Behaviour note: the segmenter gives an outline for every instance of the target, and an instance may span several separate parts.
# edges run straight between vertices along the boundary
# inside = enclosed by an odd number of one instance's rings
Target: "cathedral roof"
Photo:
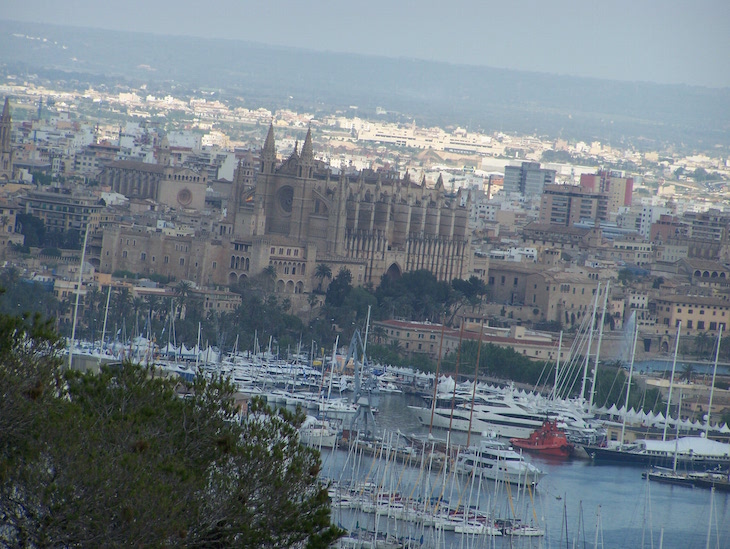
[[[133,170],[159,174],[163,174],[167,167],[162,165],[129,160],[120,160],[118,161],[114,161],[107,163],[106,167],[127,170]]]

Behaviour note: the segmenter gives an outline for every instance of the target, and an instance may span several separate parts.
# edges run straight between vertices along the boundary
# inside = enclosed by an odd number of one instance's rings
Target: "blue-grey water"
[[[547,531],[544,538],[534,539],[523,538],[479,540],[452,533],[447,534],[441,539],[423,537],[423,547],[535,547],[556,548],[593,547],[598,534],[598,546],[608,549],[631,548],[705,548],[710,531],[710,547],[730,547],[730,494],[717,492],[711,498],[710,490],[650,483],[641,478],[642,469],[634,466],[596,465],[589,461],[576,459],[558,460],[529,456],[529,460],[548,473],[540,482],[533,496],[512,489],[514,511],[526,523],[536,523]],[[379,401],[378,431],[392,437],[399,431],[406,434],[427,434],[428,428],[421,425],[407,405],[423,405],[418,397],[401,395],[383,395]],[[479,498],[462,485],[442,487],[443,498],[465,503],[469,500],[481,509],[494,509],[496,514],[507,516],[511,514],[508,498],[493,482],[481,487]],[[379,483],[388,475],[385,487],[397,488],[400,493],[407,494],[420,482],[418,468],[394,465],[389,473],[367,458],[357,463],[358,475]],[[343,450],[323,454],[324,474],[332,478],[347,478],[353,474],[353,462]],[[348,529],[375,527],[373,515],[338,512],[333,509],[333,517]],[[397,534],[419,538],[419,532],[409,532],[406,526],[379,519],[378,530],[398,529]],[[456,434],[453,441],[464,443],[465,434]],[[445,432],[434,430],[434,436],[445,438]]]

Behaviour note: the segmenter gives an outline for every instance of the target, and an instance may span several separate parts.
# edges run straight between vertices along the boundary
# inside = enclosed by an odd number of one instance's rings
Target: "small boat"
[[[717,468],[703,472],[688,474],[694,486],[705,488],[713,488],[718,491],[730,492],[730,469],[724,470]]]
[[[541,537],[545,535],[545,530],[535,526],[524,524],[518,519],[495,519],[495,527],[505,536]]]
[[[691,476],[686,473],[677,472],[676,469],[671,469],[659,467],[655,467],[652,471],[646,471],[642,473],[642,478],[648,478],[649,480],[666,484],[693,487],[694,483]]]
[[[565,432],[560,429],[557,424],[557,420],[546,420],[540,428],[532,432],[528,438],[511,438],[510,441],[514,447],[527,451],[548,455],[564,457],[568,457],[572,454],[574,447],[572,443],[568,441]]]

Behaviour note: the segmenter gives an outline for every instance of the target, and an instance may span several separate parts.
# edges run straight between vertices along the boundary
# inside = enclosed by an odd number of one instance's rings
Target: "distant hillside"
[[[419,124],[462,125],[477,130],[528,133],[635,145],[640,148],[658,148],[669,143],[678,148],[707,150],[730,147],[730,89],[620,82],[421,61],[290,49],[236,41],[166,36],[0,21],[0,69],[8,73],[30,71],[49,78],[112,83],[174,82],[182,86],[220,89],[224,95],[244,97],[250,106],[282,107],[319,112],[357,105],[362,116],[375,116],[376,106],[414,118]]]

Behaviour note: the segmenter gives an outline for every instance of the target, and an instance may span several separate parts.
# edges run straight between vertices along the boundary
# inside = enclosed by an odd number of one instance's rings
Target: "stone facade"
[[[313,157],[311,132],[307,136],[300,153],[297,149],[282,163],[278,163],[273,132],[270,128],[261,156],[256,185],[252,187],[246,173],[236,172],[226,210],[208,232],[186,237],[172,237],[156,228],[115,226],[104,234],[100,265],[103,272],[111,272],[120,269],[143,273],[163,273],[202,284],[230,285],[257,274],[271,266],[276,268],[276,290],[286,294],[308,294],[319,285],[315,275],[317,262],[329,265],[334,276],[343,267],[351,271],[354,285],[371,283],[377,286],[384,274],[398,276],[407,270],[428,269],[439,279],[468,278],[471,273],[471,236],[468,226],[469,199],[460,194],[446,195],[441,178],[433,189],[391,172],[363,172],[333,176],[330,168]],[[149,184],[131,187],[142,198],[160,198],[163,194],[160,189],[169,179],[162,176],[173,168],[148,165]],[[112,165],[105,170],[111,178],[113,189],[123,193],[125,181],[121,174],[115,176]]]

